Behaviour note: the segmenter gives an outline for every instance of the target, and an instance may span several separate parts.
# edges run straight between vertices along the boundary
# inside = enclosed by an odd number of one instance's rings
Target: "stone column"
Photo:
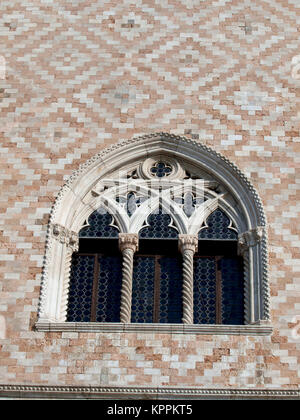
[[[259,319],[259,315],[258,311],[260,308],[254,303],[260,301],[258,286],[259,281],[258,277],[260,273],[257,271],[259,256],[258,257],[259,252],[258,248],[263,236],[263,227],[258,227],[247,231],[239,235],[238,242],[238,254],[243,257],[244,265],[244,291],[245,313],[245,322],[248,324],[255,324]]]
[[[179,234],[179,250],[182,254],[183,258],[183,293],[182,291],[183,299],[183,316],[182,320],[184,324],[194,324],[193,313],[193,266],[194,268],[193,259],[194,255],[198,248],[198,239],[197,235]]]
[[[121,251],[123,256],[122,279],[121,299],[120,316],[120,321],[123,323],[130,323],[131,321],[132,288],[133,264],[133,260],[134,254],[138,249],[138,240],[139,242],[138,234],[120,233],[119,236],[119,247]]]
[[[70,230],[62,225],[56,223],[50,225],[50,232],[48,246],[48,253],[52,254],[51,258],[54,262],[57,256],[58,263],[49,265],[46,261],[45,268],[48,278],[54,280],[43,286],[42,298],[40,304],[40,319],[46,319],[47,321],[60,322],[64,322],[66,318],[68,298],[69,282],[72,253],[78,251],[79,243],[78,233]]]

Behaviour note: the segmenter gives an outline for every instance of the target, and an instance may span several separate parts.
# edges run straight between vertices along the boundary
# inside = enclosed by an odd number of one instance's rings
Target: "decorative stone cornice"
[[[139,239],[138,234],[132,233],[120,233],[119,236],[119,247],[122,253],[125,249],[131,249],[133,252],[134,253],[138,251],[138,249]]]
[[[254,247],[255,246],[262,241],[262,240],[264,233],[264,227],[259,226],[259,227],[250,230],[243,233],[239,235],[238,242],[238,251],[239,255],[243,255],[250,247]]]
[[[193,252],[194,254],[198,249],[198,239],[197,235],[181,234],[180,234],[178,238],[178,242],[179,250],[181,253],[184,253],[184,251],[189,250]]]
[[[28,398],[75,399],[114,399],[128,399],[129,396],[132,399],[143,399],[147,396],[148,399],[155,399],[159,398],[170,399],[181,397],[189,400],[208,399],[243,399],[280,399],[299,400],[300,396],[300,389],[270,389],[220,388],[173,387],[161,386],[157,387],[135,386],[64,386],[38,385],[0,385],[0,397],[5,398],[16,398],[23,399]]]
[[[54,238],[62,244],[66,244],[69,249],[73,252],[74,252],[78,251],[79,245],[79,238],[78,233],[74,232],[59,224],[55,223],[56,224],[52,224],[50,228],[52,237]]]

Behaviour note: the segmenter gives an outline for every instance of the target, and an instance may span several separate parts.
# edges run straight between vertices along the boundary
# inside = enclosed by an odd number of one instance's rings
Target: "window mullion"
[[[133,260],[135,252],[138,250],[138,245],[139,239],[137,234],[128,234],[124,233],[119,235],[119,247],[122,253],[123,258],[122,271],[122,284],[121,293],[120,316],[120,321],[124,323],[130,323],[131,321],[132,292],[133,274]]]
[[[184,324],[194,324],[194,259],[194,255],[198,248],[198,239],[197,235],[193,235],[181,234],[179,237],[179,249],[182,254],[183,258],[183,286],[182,290],[183,302],[183,315],[182,320]]]

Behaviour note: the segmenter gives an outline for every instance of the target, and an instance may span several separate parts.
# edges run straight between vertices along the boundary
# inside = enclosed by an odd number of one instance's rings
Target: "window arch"
[[[198,238],[203,240],[203,239],[226,240],[238,240],[238,234],[237,229],[233,227],[230,219],[221,209],[217,209],[209,215],[204,225],[200,230],[198,234]]]
[[[175,323],[182,323],[182,279],[181,258],[179,253],[177,244],[178,240],[178,229],[172,223],[172,219],[171,215],[165,212],[161,207],[157,207],[147,218],[145,225],[139,232],[139,250],[134,257],[133,276],[133,281],[132,288],[133,292],[131,322]],[[141,307],[140,302],[146,299],[147,303],[146,307]],[[155,173],[155,176],[163,177]]]
[[[148,216],[147,221],[144,226],[140,229],[139,234],[140,239],[174,239],[178,238],[178,232],[176,228],[171,225],[172,221],[170,214],[164,212],[162,208],[160,207],[153,212]]]
[[[89,216],[87,224],[84,225],[79,232],[79,238],[118,238],[119,231],[118,227],[113,225],[113,216],[102,207],[101,207],[95,211]]]
[[[73,174],[61,191],[52,210],[49,228],[37,327],[43,329],[46,325],[69,322],[120,322],[116,314],[119,310],[121,323],[148,323],[153,322],[169,324],[181,322],[186,325],[207,324],[267,325],[270,321],[269,306],[269,291],[267,271],[267,247],[266,222],[261,202],[255,190],[242,173],[230,162],[206,146],[181,137],[160,133],[122,142],[94,157]],[[72,279],[80,278],[80,270],[91,270],[93,264],[95,279],[98,275],[97,286],[83,285],[88,300],[92,292],[91,315],[76,314],[76,286]],[[173,241],[172,253],[159,260],[159,275],[153,267],[161,255],[149,250],[155,241]],[[105,246],[96,245],[93,263],[91,258],[86,258],[84,263],[79,261],[81,242],[85,242],[87,247],[94,247],[96,239],[107,241]],[[159,280],[159,287],[150,280],[144,284],[145,279],[138,271],[154,273]],[[147,304],[147,295],[141,293],[147,286],[153,303],[151,309]],[[119,290],[110,309],[107,296],[111,296],[113,291]],[[105,269],[116,279],[108,282],[105,278]],[[111,255],[102,256],[101,249],[111,249]],[[238,294],[242,297],[237,300],[232,298]],[[105,268],[100,276],[100,265]],[[182,309],[174,312],[176,305]]]

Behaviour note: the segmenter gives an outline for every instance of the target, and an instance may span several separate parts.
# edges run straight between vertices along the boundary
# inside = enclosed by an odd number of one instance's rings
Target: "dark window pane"
[[[153,323],[154,296],[155,263],[155,257],[153,256],[146,257],[142,256],[136,256],[134,259],[133,280],[132,301],[132,309],[131,322],[136,323]]]
[[[72,322],[89,322],[91,317],[91,308],[93,284],[94,268],[94,256],[86,256],[74,254],[72,260],[72,264],[70,278],[69,297],[67,317],[67,321]]]
[[[99,264],[98,285],[98,294],[96,318],[96,322],[120,322],[120,302],[122,278],[122,261],[120,256],[99,256],[98,259]]]
[[[201,229],[198,234],[199,240],[203,239],[218,240],[222,239],[225,240],[237,240],[237,232],[229,228],[228,228],[230,224],[230,220],[225,213],[221,209],[217,209],[208,217],[206,223],[208,227]]]
[[[168,176],[172,171],[172,169],[170,165],[163,162],[157,162],[156,164],[152,166],[151,171],[152,174],[157,177],[161,178],[165,176]]]
[[[159,313],[159,323],[182,323],[182,263],[180,258],[172,257],[162,257],[160,260],[160,290]]]
[[[222,323],[232,325],[240,325],[244,324],[244,320],[243,285],[243,273],[242,264],[239,258],[224,258],[219,262],[221,263],[222,281]]]
[[[178,232],[173,227],[169,226],[171,223],[171,217],[160,209],[159,211],[153,213],[148,217],[147,222],[148,226],[140,230],[139,235],[140,239],[176,239],[178,236]]]
[[[113,220],[112,216],[107,212],[101,208],[100,209],[92,213],[89,218],[88,221],[89,226],[82,228],[79,233],[79,238],[117,238],[119,233],[117,228],[110,226]]]
[[[194,259],[194,324],[216,324],[216,265],[214,257],[203,257]]]

